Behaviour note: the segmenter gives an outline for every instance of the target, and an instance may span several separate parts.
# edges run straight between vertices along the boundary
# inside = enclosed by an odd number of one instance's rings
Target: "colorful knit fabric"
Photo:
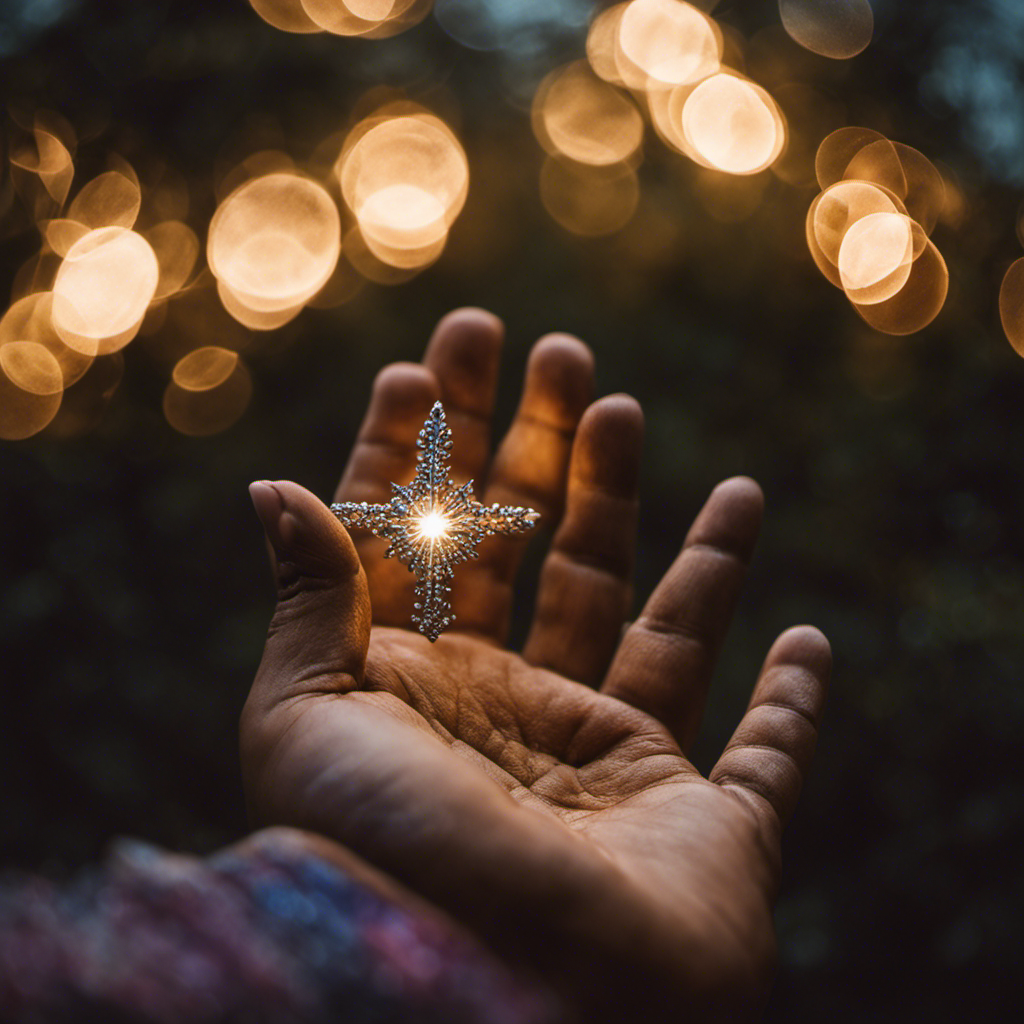
[[[53,1021],[154,1022],[173,1024],[228,1022],[268,1024],[376,1024],[380,1022],[481,1022],[485,1024],[534,1024],[557,1016],[552,998],[439,917],[420,913],[379,892],[277,832],[240,852],[227,851],[207,860],[170,854],[135,841],[118,841],[102,868],[63,888],[33,877],[0,882],[0,1020],[28,1024]]]

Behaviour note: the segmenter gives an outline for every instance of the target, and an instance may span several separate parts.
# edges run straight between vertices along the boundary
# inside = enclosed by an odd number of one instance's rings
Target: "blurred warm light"
[[[63,377],[59,364],[52,354],[40,343],[29,341],[11,341],[0,346],[0,368],[9,380],[22,390],[37,395],[46,396],[58,394],[63,391]]]
[[[159,223],[143,232],[143,236],[153,249],[159,266],[159,278],[154,298],[158,300],[165,299],[179,291],[185,284],[194,270],[200,251],[200,243],[194,231],[184,222],[171,220]]]
[[[11,168],[16,168],[38,177],[50,201],[59,207],[64,203],[73,180],[74,166],[70,150],[54,131],[47,130],[37,123],[33,130],[33,144],[27,144],[14,150],[10,156]]]
[[[626,163],[603,169],[589,168],[548,157],[540,172],[540,193],[543,204],[554,220],[571,233],[587,237],[596,237],[612,234],[626,225],[632,217],[638,205],[640,192],[636,171]]]
[[[905,335],[917,332],[932,322],[942,309],[948,292],[949,276],[946,264],[933,242],[925,237],[923,250],[913,264],[907,281],[895,295],[885,301],[874,304],[854,303],[854,307],[863,319],[876,330],[893,335]]]
[[[366,282],[366,277],[358,272],[348,258],[342,258],[338,262],[334,272],[324,288],[310,301],[309,306],[319,309],[333,309],[345,304],[361,291]],[[343,247],[347,246],[349,236],[346,236]]]
[[[616,36],[616,64],[618,72],[627,86],[638,89],[667,87],[696,82],[718,71],[722,49],[721,38],[711,20],[693,6],[680,0],[632,0],[621,13]]]
[[[314,33],[323,31],[322,27],[314,22],[306,13],[300,0],[248,0],[253,9],[262,19],[275,28],[292,33]]]
[[[652,90],[642,95],[655,132],[668,147],[699,163],[705,163],[687,139],[683,129],[682,114],[685,103],[694,90],[695,86],[687,85],[670,89]]]
[[[239,305],[259,314],[298,310],[326,283],[335,268],[340,252],[340,216],[333,200],[322,186],[296,173],[273,173],[240,185],[217,208],[209,228],[207,251],[209,268],[219,281],[222,297],[229,292],[234,304],[228,309],[236,318]]]
[[[851,162],[858,153],[868,145],[876,141],[885,140],[885,136],[878,132],[868,128],[853,126],[845,126],[832,132],[822,140],[818,148],[815,160],[816,177],[820,188],[824,190],[844,177]]]
[[[32,256],[17,270],[11,288],[10,301],[15,302],[21,298],[37,292],[51,290],[62,261],[60,256],[43,248]]]
[[[852,157],[843,174],[843,178],[870,181],[885,187],[903,200],[907,193],[907,183],[902,164],[894,144],[886,137],[869,143],[862,148]]]
[[[366,239],[378,241],[382,247],[393,247],[399,249],[419,249],[431,247],[444,240],[447,233],[447,210],[441,198],[417,185],[397,182],[372,192],[359,207],[359,223]]]
[[[360,123],[349,136],[336,166],[343,198],[354,215],[367,247],[383,262],[404,270],[425,265],[437,258],[446,241],[449,228],[463,206],[468,190],[468,165],[464,151],[451,130],[440,119],[425,113],[415,112],[393,116],[377,115]]]
[[[432,0],[301,0],[301,5],[307,16],[314,24],[327,31],[338,35],[382,38],[405,30],[424,18],[430,11]]]
[[[218,346],[205,346],[188,354],[178,361],[172,372],[172,379],[175,384],[187,391],[204,391],[221,386],[235,370],[239,357],[237,352]]]
[[[61,371],[56,359],[40,343],[25,341],[11,341],[0,346],[0,438],[7,440],[19,440],[32,436],[47,426],[57,414],[62,400],[63,388]]]
[[[623,2],[600,11],[594,18],[589,28],[586,43],[587,59],[595,73],[601,78],[615,85],[625,85],[624,81],[618,69],[616,58],[617,40],[620,23],[629,3]]]
[[[829,281],[837,287],[843,287],[838,269],[839,253],[846,234],[852,226],[863,218],[879,213],[906,215],[906,211],[899,199],[885,188],[869,182],[839,181],[828,188],[813,201],[808,212],[806,231],[808,246],[816,264]]]
[[[134,338],[140,327],[147,308],[154,296],[159,278],[159,266],[152,247],[136,232],[121,227],[107,227],[91,231],[73,246],[60,266],[53,287],[53,325],[60,336],[69,347],[89,355],[106,354],[122,347]]]
[[[1004,276],[999,293],[999,310],[1001,322],[1008,341],[1019,355],[1024,356],[1024,258],[1020,258],[1011,265]]]
[[[102,174],[83,186],[69,206],[66,217],[91,229],[114,227],[131,228],[137,219],[141,205],[141,191],[137,182],[119,171],[112,170]]]
[[[81,378],[88,370],[94,358],[70,348],[57,334],[52,321],[53,297],[51,291],[33,293],[14,302],[0,320],[0,346],[15,341],[30,341],[42,345],[56,361],[61,371],[63,387],[67,388]]]
[[[419,265],[412,267],[401,267],[382,261],[369,247],[357,225],[346,232],[343,243],[345,259],[359,276],[370,282],[387,286],[393,286],[405,283],[417,275],[424,268]]]
[[[551,72],[542,82],[535,96],[532,117],[535,135],[550,155],[561,155],[581,163],[596,165],[609,165],[629,159],[640,149],[643,133],[643,122],[639,110],[627,96],[598,78],[583,60]]]
[[[873,32],[873,12],[868,0],[778,0],[782,23],[786,31],[798,44],[815,53],[834,59],[848,59],[863,51],[870,43]]]
[[[236,356],[234,364],[227,376],[214,385],[200,390],[184,388],[176,380],[181,375],[188,381],[195,381],[197,367],[180,370],[183,364],[196,361],[196,353],[191,353],[183,358],[175,368],[173,378],[164,393],[163,410],[166,418],[173,428],[188,436],[207,436],[221,432],[235,423],[243,414],[248,406],[252,391],[251,377],[243,361]],[[226,362],[226,357],[222,357],[216,368],[222,370]]]
[[[900,162],[906,184],[903,199],[909,215],[930,235],[947,205],[947,191],[944,179],[933,163],[917,149],[894,141],[893,146]]]
[[[91,230],[81,223],[65,218],[57,218],[39,225],[47,244],[58,255],[65,257],[72,247]]]
[[[931,162],[918,150],[889,140],[871,129],[849,126],[831,133],[820,144],[815,162],[816,176],[824,190],[810,205],[806,227],[808,247],[817,265],[830,282],[843,289],[863,319],[877,330],[894,335],[910,334],[925,327],[941,312],[948,290],[949,273],[943,258],[928,237],[947,205],[945,180]]]
[[[931,233],[945,206],[945,184],[941,175],[933,163],[918,150],[903,144],[880,138],[866,143],[851,158],[842,176],[849,179],[867,180],[887,188],[905,203],[909,215],[921,225],[927,234]],[[850,144],[858,137],[854,135],[848,137]],[[848,155],[851,146],[847,145],[844,155]]]
[[[216,282],[216,293],[227,313],[249,330],[266,331],[274,330],[295,319],[305,307],[305,301],[282,309],[266,310],[257,310],[248,305],[246,300],[233,291],[222,279]]]
[[[843,288],[850,300],[859,304],[875,304],[891,298],[905,285],[909,277],[912,263],[924,248],[925,233],[910,218],[898,213],[881,212],[868,215],[857,220],[844,235],[837,258],[837,266]]]
[[[767,168],[781,153],[785,139],[785,130],[781,117],[771,97],[756,84],[732,74],[718,73],[704,80],[686,99],[682,113],[683,131],[688,142],[707,165],[732,174],[752,174]]]

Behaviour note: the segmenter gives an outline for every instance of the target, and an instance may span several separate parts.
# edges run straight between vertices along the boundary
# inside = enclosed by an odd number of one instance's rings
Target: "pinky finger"
[[[815,748],[831,667],[831,651],[826,637],[812,626],[799,626],[786,631],[776,640],[768,654],[744,716],[709,777],[711,782],[733,790],[752,807],[765,835],[778,836],[794,809]]]

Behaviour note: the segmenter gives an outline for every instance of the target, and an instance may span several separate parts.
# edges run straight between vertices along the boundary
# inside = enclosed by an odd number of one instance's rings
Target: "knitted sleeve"
[[[15,1022],[92,1021],[174,1024],[216,1022],[342,1024],[389,1022],[532,1024],[557,1018],[555,1002],[534,980],[524,978],[439,914],[428,913],[361,875],[323,859],[285,832],[273,832],[256,842],[203,859],[171,854],[135,841],[119,840],[101,867],[62,888],[34,877],[0,881],[0,1020]]]

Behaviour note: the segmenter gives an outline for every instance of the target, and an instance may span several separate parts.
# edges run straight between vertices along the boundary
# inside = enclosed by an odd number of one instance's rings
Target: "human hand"
[[[476,929],[493,947],[535,966],[581,1017],[605,1020],[746,1018],[765,996],[775,949],[770,909],[778,881],[780,836],[813,751],[830,663],[827,641],[809,626],[787,631],[772,646],[742,722],[707,780],[684,756],[696,734],[712,670],[759,527],[762,499],[756,484],[741,477],[718,485],[694,523],[681,552],[635,622],[622,634],[629,606],[642,416],[634,400],[616,395],[589,406],[593,362],[585,345],[563,335],[540,340],[531,355],[520,409],[488,472],[489,428],[501,338],[500,323],[481,311],[463,310],[442,320],[421,364],[399,364],[382,370],[336,501],[380,501],[414,473],[416,436],[434,400],[442,399],[454,437],[452,472],[458,483],[473,476],[486,503],[530,505],[558,527],[541,575],[533,624],[521,656],[504,648],[514,574],[523,548],[520,538],[493,537],[480,547],[480,560],[459,566],[451,591],[456,624],[433,645],[410,628],[413,578],[401,565],[381,559],[384,543],[363,532],[350,537],[322,502],[293,483],[253,485],[253,500],[275,552],[279,597],[263,659],[240,722],[243,772],[252,815],[262,823],[291,823],[330,836]]]

